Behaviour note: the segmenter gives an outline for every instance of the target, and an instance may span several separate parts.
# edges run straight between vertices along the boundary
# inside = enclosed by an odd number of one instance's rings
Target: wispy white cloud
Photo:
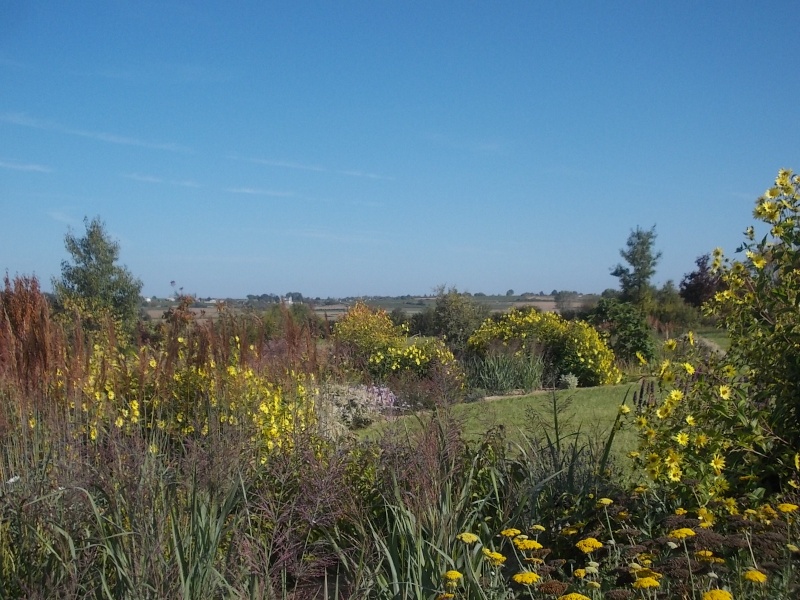
[[[295,196],[294,192],[279,191],[247,187],[239,187],[237,188],[226,188],[225,191],[230,193],[261,196],[280,197],[291,197]]]
[[[190,180],[179,180],[167,179],[155,176],[136,173],[128,173],[121,176],[125,178],[145,183],[166,184],[183,187],[194,188],[199,188],[203,187],[200,183]]]
[[[379,180],[394,180],[393,177],[378,174],[359,170],[349,170],[335,169],[317,165],[307,164],[290,161],[265,159],[261,158],[243,158],[236,156],[231,156],[230,158],[277,168],[284,168],[322,173],[332,174]]]
[[[92,131],[68,127],[55,122],[33,118],[23,113],[5,113],[0,116],[0,121],[26,127],[58,132],[63,134],[77,136],[113,144],[124,145],[176,152],[191,152],[190,148],[179,144],[155,142],[124,136],[109,132]]]
[[[21,163],[16,161],[0,160],[0,168],[22,171],[46,173],[51,173],[52,169],[46,166],[32,163]]]

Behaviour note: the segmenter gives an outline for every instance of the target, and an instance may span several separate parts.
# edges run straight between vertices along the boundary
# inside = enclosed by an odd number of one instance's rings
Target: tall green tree
[[[661,256],[661,252],[655,252],[654,247],[656,236],[655,225],[646,231],[638,226],[630,234],[626,243],[626,247],[620,250],[620,255],[628,263],[628,267],[620,263],[612,270],[611,274],[620,279],[621,300],[633,303],[641,308],[646,308],[652,296],[650,281],[655,272],[656,265]]]
[[[103,318],[111,317],[127,332],[133,331],[138,315],[142,282],[131,274],[126,267],[118,265],[120,245],[109,237],[101,220],[96,217],[90,221],[84,218],[86,231],[84,236],[78,237],[71,231],[65,235],[65,247],[72,259],[61,262],[61,278],[53,280],[53,287],[59,307],[78,312],[90,328],[97,327]]]

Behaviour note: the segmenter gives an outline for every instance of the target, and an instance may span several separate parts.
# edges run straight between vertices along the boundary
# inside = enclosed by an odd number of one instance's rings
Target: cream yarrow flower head
[[[597,501],[598,506],[608,506],[612,504],[613,504],[613,500],[609,498],[601,498]]]

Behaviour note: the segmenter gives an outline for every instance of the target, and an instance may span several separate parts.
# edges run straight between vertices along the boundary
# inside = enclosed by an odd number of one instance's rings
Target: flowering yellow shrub
[[[554,313],[544,313],[533,310],[522,311],[513,309],[498,320],[489,319],[469,338],[469,347],[478,352],[486,352],[494,343],[513,348],[520,352],[542,352],[553,364],[557,375],[574,374],[582,386],[614,384],[621,380],[621,373],[615,364],[614,354],[593,327],[584,321],[568,321]]]
[[[333,334],[334,340],[343,346],[357,359],[367,361],[378,352],[382,352],[391,347],[399,347],[403,345],[405,340],[405,332],[403,328],[394,325],[386,311],[371,308],[364,303],[359,301],[353,306],[335,323]]]
[[[640,446],[635,458],[652,479],[668,484],[678,496],[704,507],[716,505],[722,510],[736,511],[734,498],[750,493],[756,498],[762,494],[800,487],[800,417],[797,399],[800,389],[800,335],[798,306],[800,299],[800,176],[781,169],[773,187],[757,200],[754,216],[765,224],[769,232],[756,242],[755,227],[747,228],[743,260],[725,260],[720,249],[715,251],[712,268],[720,273],[723,288],[703,310],[722,319],[731,339],[731,347],[723,357],[699,351],[691,334],[681,346],[671,339],[664,345],[668,356],[655,374],[661,383],[661,392],[653,404],[645,407],[637,418]]]
[[[428,377],[434,367],[443,366],[448,377],[461,378],[461,372],[454,356],[444,343],[437,338],[416,338],[408,339],[403,328],[394,325],[385,311],[373,309],[358,301],[334,326],[334,339],[344,346],[357,366],[360,361],[371,375],[378,380],[384,380],[393,374],[412,373],[421,378]]]

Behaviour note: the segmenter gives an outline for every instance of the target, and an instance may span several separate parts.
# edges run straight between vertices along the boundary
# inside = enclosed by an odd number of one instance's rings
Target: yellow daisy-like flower
[[[500,532],[500,535],[505,537],[512,538],[517,536],[521,534],[521,530],[514,528],[508,528]]]
[[[790,503],[782,503],[777,506],[778,510],[784,513],[790,513],[799,509],[798,505]]]
[[[464,543],[469,544],[473,544],[479,541],[479,537],[471,532],[464,532],[457,535],[456,538]]]
[[[674,351],[677,347],[677,341],[674,339],[667,339],[664,343],[664,348],[665,350]]]
[[[582,540],[576,543],[576,547],[584,553],[588,554],[598,549],[603,548],[603,544],[593,537],[589,537]]]
[[[687,415],[685,419],[686,423],[691,427],[695,426],[696,422],[695,418],[691,415]]]
[[[658,580],[653,577],[644,577],[638,579],[632,584],[634,588],[639,589],[655,588],[660,586]]]
[[[695,367],[690,363],[686,362],[682,364],[682,365],[688,375],[693,375],[695,372]]]
[[[620,415],[626,415],[630,413],[631,412],[631,408],[626,405],[620,405],[618,410]]]
[[[635,354],[640,363],[640,364],[644,365],[647,364],[647,360],[641,352],[637,351]]]
[[[456,582],[463,578],[463,574],[456,570],[449,570],[443,574],[446,581],[451,582]]]
[[[683,539],[694,536],[696,535],[694,531],[690,528],[680,528],[669,532],[668,537],[679,539]]]
[[[744,579],[751,582],[761,584],[765,583],[767,580],[767,575],[764,573],[756,569],[748,569],[743,575]]]
[[[708,591],[703,594],[702,600],[733,600],[733,596],[729,591],[725,590],[718,589],[714,589]]]
[[[689,436],[688,434],[684,432],[680,432],[674,436],[675,441],[680,445],[683,446],[687,446],[689,442]]]
[[[718,454],[715,454],[709,464],[713,469],[717,475],[720,475],[725,466],[725,459]]]
[[[605,498],[600,498],[597,503],[598,505],[603,506],[608,506],[612,504],[613,504],[613,500],[608,498],[603,497]]]
[[[511,578],[517,583],[523,585],[531,585],[539,581],[540,577],[537,573],[532,572],[528,571],[524,571],[516,574]]]
[[[668,401],[673,404],[679,402],[684,398],[684,394],[680,389],[674,389],[670,391],[668,397]]]
[[[729,400],[731,396],[731,390],[730,386],[724,384],[719,386],[719,393],[720,397],[724,400]]]

